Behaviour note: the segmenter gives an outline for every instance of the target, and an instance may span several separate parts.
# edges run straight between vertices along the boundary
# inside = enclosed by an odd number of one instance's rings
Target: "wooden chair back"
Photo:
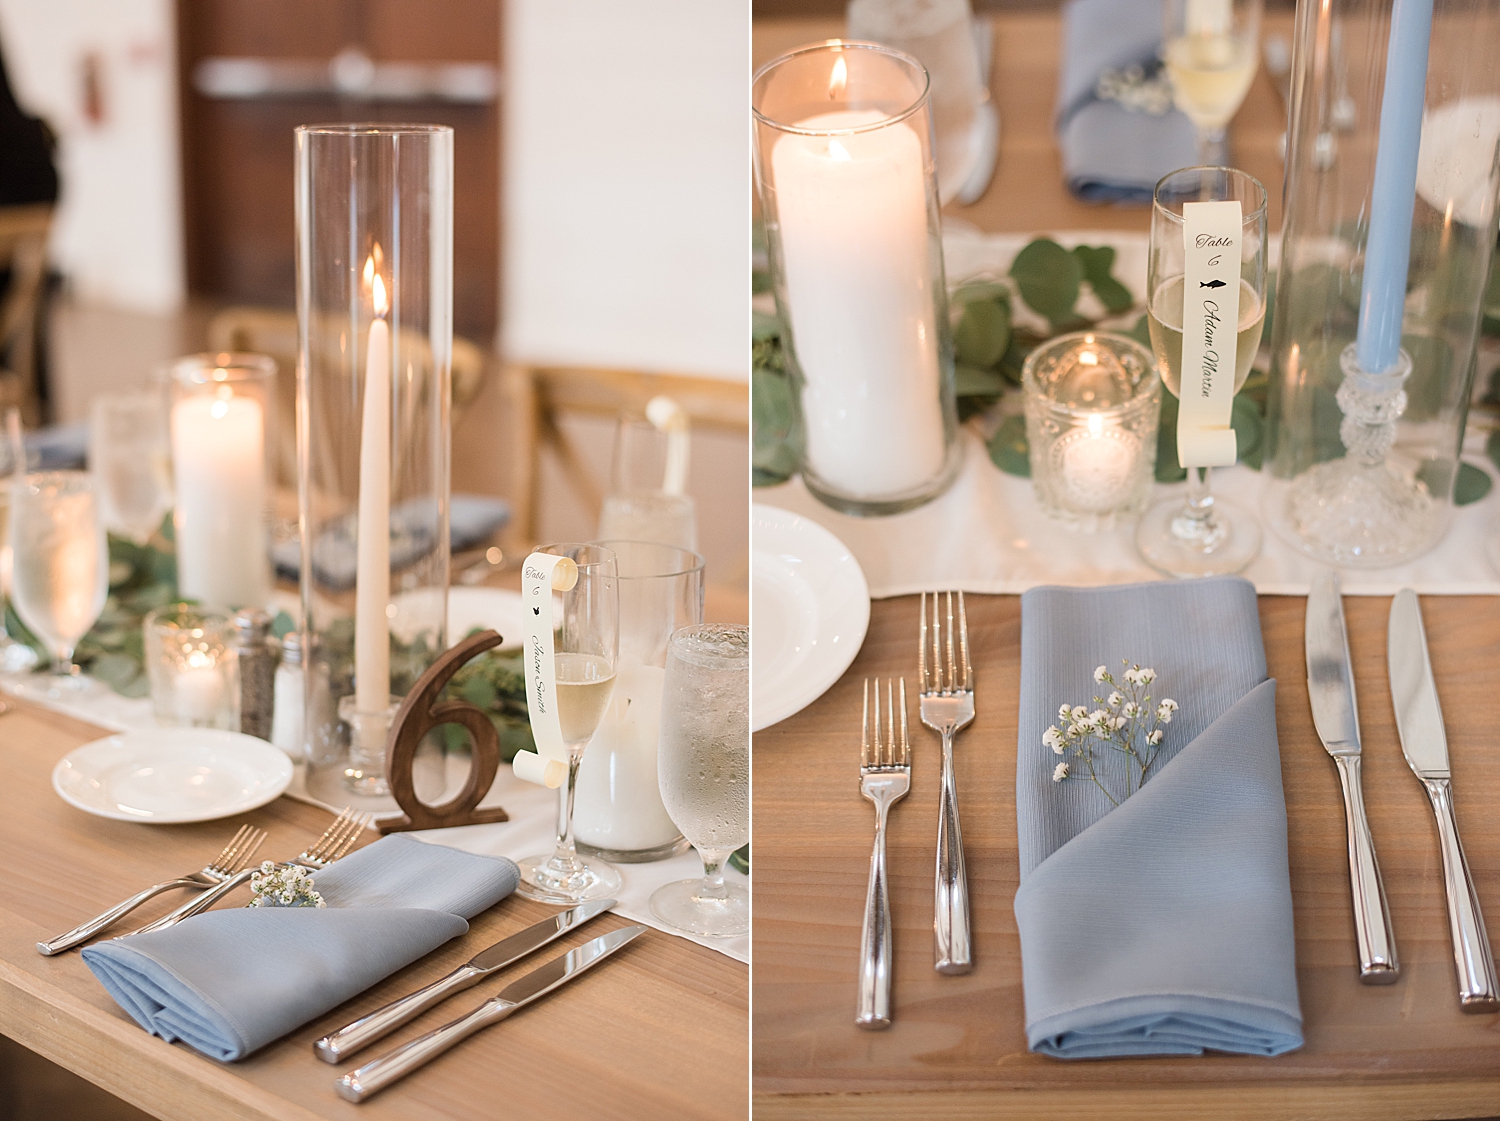
[[[9,283],[0,294],[0,355],[6,356],[5,365],[0,367],[0,406],[20,406],[25,424],[32,426],[42,423],[38,336],[46,277],[46,247],[54,209],[50,203],[0,207],[0,268],[10,269]]]

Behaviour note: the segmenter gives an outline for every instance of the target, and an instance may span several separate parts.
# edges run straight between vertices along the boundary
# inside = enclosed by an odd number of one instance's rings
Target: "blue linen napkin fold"
[[[1022,596],[1022,658],[1016,807],[1022,880],[1014,905],[1021,941],[1028,1044],[1033,1051],[1064,1058],[1096,1058],[1219,1051],[1274,1056],[1302,1045],[1283,795],[1275,723],[1275,681],[1267,679],[1253,584],[1235,577],[1102,588],[1036,588]],[[1172,697],[1182,706],[1164,738],[1163,754],[1142,789],[1117,807],[1088,779],[1051,780],[1057,758],[1040,740],[1064,702],[1086,704],[1102,690],[1091,674],[1103,662],[1118,676],[1122,657],[1157,670],[1152,698]],[[1101,767],[1119,784],[1124,773],[1117,754],[1108,751]]]
[[[169,1042],[179,1039],[220,1062],[237,1060],[362,992],[390,974],[468,930],[467,920],[509,895],[520,881],[516,865],[508,859],[480,856],[393,833],[312,875],[326,908],[235,908],[209,911],[162,931],[99,943],[83,950],[83,959],[109,993],[145,1029]]]
[[[1198,164],[1197,132],[1190,120],[1175,107],[1160,117],[1126,107],[1117,101],[1100,99],[1095,93],[1099,77],[1107,70],[1121,70],[1132,65],[1149,66],[1157,60],[1162,38],[1161,0],[1073,0],[1064,8],[1062,58],[1055,125],[1062,154],[1065,179],[1070,190],[1083,201],[1149,204],[1156,182],[1171,171]]]

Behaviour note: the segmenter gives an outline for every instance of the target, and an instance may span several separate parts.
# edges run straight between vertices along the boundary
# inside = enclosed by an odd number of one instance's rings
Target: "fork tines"
[[[897,728],[894,682],[891,678],[886,681],[886,693],[884,735],[882,726],[879,679],[866,678],[864,682],[864,706],[861,766],[863,770],[876,770],[909,768],[911,760],[908,730],[906,692],[904,678],[899,679],[899,738]],[[875,702],[872,722],[871,704],[872,680]]]
[[[356,811],[347,806],[330,825],[325,832],[304,854],[305,859],[327,862],[337,860],[348,852],[363,830],[373,818],[373,813]]]
[[[919,665],[920,689],[923,694],[972,691],[972,677],[963,591],[931,592],[933,621],[930,629],[928,622],[928,593],[922,593],[919,638]],[[955,593],[957,598],[957,632],[955,637]]]
[[[245,823],[208,867],[218,873],[226,876],[231,875],[245,867],[269,834],[263,830]]]

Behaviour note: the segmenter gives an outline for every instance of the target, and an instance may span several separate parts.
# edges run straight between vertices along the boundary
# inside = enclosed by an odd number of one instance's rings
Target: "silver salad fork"
[[[879,679],[873,682],[874,703],[873,722],[871,708],[872,680],[865,679],[860,792],[876,806],[876,826],[862,934],[858,1001],[856,1025],[866,1029],[886,1028],[891,1022],[891,988],[893,945],[886,860],[886,827],[889,808],[908,793],[910,786],[911,762],[907,723],[905,682],[900,679],[900,716],[898,724],[891,682],[886,681],[886,715],[884,736],[882,728]]]

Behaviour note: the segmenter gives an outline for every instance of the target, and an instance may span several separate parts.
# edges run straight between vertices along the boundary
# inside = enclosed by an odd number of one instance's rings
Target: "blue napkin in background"
[[[1094,90],[1103,71],[1155,64],[1162,41],[1161,0],[1073,0],[1065,6],[1056,125],[1067,187],[1083,201],[1150,204],[1155,182],[1173,170],[1198,164],[1197,132],[1190,120],[1175,107],[1160,117],[1127,108],[1115,100],[1099,100]]]
[[[83,959],[110,994],[143,1028],[171,1043],[179,1039],[220,1062],[240,1059],[369,988],[383,978],[468,930],[467,920],[511,894],[520,879],[516,865],[509,859],[479,856],[393,833],[313,874],[316,890],[326,899],[326,908],[229,908],[209,911],[162,931],[98,943],[83,950]]]
[[[1302,1045],[1283,795],[1275,723],[1275,682],[1267,679],[1254,586],[1230,577],[1103,588],[1035,588],[1022,596],[1022,656],[1016,808],[1022,881],[1014,905],[1021,941],[1028,1045],[1034,1051],[1067,1059],[1223,1051],[1274,1056]],[[1057,758],[1040,738],[1064,702],[1088,704],[1102,690],[1091,674],[1103,662],[1119,677],[1122,657],[1157,670],[1152,698],[1172,697],[1182,706],[1167,730],[1162,754],[1143,787],[1116,809],[1089,779],[1051,780]],[[1101,771],[1123,777],[1122,756],[1107,751]]]

